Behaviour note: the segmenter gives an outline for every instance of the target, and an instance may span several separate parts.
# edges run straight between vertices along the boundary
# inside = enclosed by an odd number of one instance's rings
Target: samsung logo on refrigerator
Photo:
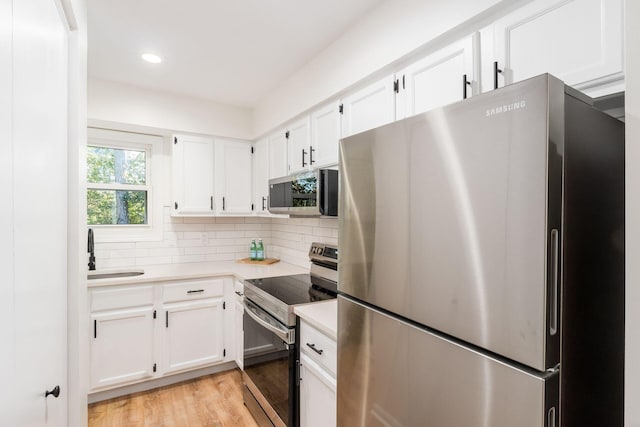
[[[488,117],[514,110],[520,109],[526,107],[526,100],[522,100],[513,103],[507,104],[502,105],[497,107],[486,110],[486,117]]]

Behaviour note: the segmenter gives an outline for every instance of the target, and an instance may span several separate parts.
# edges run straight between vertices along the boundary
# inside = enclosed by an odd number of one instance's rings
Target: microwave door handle
[[[245,312],[255,321],[261,326],[273,333],[281,339],[288,344],[292,344],[292,343],[289,337],[289,332],[281,329],[267,322],[261,318],[257,311],[258,309],[252,304],[246,300],[244,302]]]
[[[327,204],[326,188],[325,181],[326,183],[325,176],[325,170],[320,169],[318,172],[318,178],[317,199],[317,203],[319,210],[320,215],[324,215],[327,208],[326,204]]]

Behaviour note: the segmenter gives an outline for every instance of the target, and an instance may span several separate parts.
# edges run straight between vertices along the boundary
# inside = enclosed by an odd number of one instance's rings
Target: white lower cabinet
[[[212,278],[136,285],[95,287],[89,291],[91,332],[90,341],[91,387],[90,392],[102,391],[168,375],[234,361],[236,357],[236,319],[234,293],[234,280],[230,278]]]
[[[241,370],[243,370],[244,346],[244,329],[243,325],[244,307],[243,301],[244,291],[244,286],[242,282],[236,280],[234,284],[234,322],[233,322],[235,331],[234,335],[235,343],[235,359],[236,363]]]
[[[153,356],[154,344],[154,330],[153,307],[138,308],[119,310],[111,310],[91,315],[93,334],[91,345],[91,389],[98,389],[153,377],[156,367]]]
[[[163,349],[164,373],[173,373],[203,366],[224,360],[223,299],[212,299],[167,305],[163,307],[165,314],[165,336]]]
[[[335,340],[329,337],[305,321],[301,320],[300,329],[300,427],[331,427],[337,424],[336,412],[336,383],[337,346]]]
[[[300,427],[330,427],[336,425],[336,379],[314,362],[305,353],[301,354],[300,377]]]
[[[236,363],[240,369],[243,369],[244,343],[244,334],[243,323],[244,307],[242,301],[235,301],[235,335],[236,341],[235,356]]]

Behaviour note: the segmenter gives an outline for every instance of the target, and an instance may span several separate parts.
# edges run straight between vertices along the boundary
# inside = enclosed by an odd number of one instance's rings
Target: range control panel
[[[338,257],[338,249],[337,247],[326,244],[314,242],[311,245],[309,252],[309,258],[312,260],[326,261],[328,262],[337,263]]]

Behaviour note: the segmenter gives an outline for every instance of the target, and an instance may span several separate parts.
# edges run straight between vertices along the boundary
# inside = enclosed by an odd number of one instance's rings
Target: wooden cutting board
[[[263,260],[252,260],[249,258],[244,258],[242,259],[237,259],[236,261],[237,263],[252,264],[264,265],[268,265],[276,263],[280,261],[279,259],[271,258],[267,258]]]

